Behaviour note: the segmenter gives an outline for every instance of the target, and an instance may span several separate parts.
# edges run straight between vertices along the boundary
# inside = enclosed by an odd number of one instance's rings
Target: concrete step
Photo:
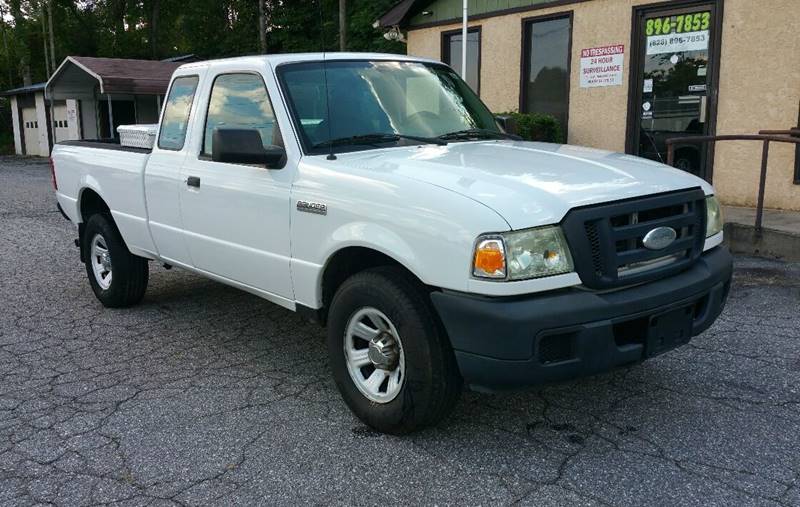
[[[796,262],[800,262],[800,212],[779,210],[765,209],[763,215],[761,232],[755,230],[755,225],[756,208],[724,206],[723,211],[725,222],[725,242],[733,253],[737,253]]]

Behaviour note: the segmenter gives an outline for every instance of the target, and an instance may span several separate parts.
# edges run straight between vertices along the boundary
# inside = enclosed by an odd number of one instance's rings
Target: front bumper
[[[492,298],[449,292],[432,293],[432,301],[449,335],[462,376],[470,387],[480,390],[508,389],[596,374],[624,364],[640,361],[684,344],[710,326],[722,311],[729,290],[732,273],[732,256],[723,247],[717,247],[705,253],[687,270],[664,279],[612,292],[594,292],[573,288],[524,297]]]

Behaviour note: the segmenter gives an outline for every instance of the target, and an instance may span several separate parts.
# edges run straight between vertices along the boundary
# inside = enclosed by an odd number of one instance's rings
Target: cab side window
[[[212,89],[207,113],[202,154],[209,156],[212,154],[213,133],[215,129],[235,128],[240,129],[254,129],[258,131],[264,146],[274,145],[283,146],[282,140],[271,103],[264,83],[261,77],[255,74],[240,73],[219,75],[215,80]]]
[[[195,76],[187,76],[174,79],[165,107],[158,143],[159,148],[180,151],[184,145],[189,117],[192,104],[199,78]]]

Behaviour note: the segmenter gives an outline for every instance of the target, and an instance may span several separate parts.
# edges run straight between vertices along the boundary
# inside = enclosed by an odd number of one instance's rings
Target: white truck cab
[[[512,388],[591,374],[645,359],[685,343],[712,324],[721,311],[730,286],[732,257],[723,247],[720,208],[710,184],[687,173],[645,159],[590,148],[523,141],[505,129],[455,72],[439,62],[397,55],[332,53],[259,56],[187,64],[175,71],[152,149],[101,141],[66,141],[55,146],[52,162],[59,208],[77,226],[82,257],[93,292],[106,307],[137,304],[146,292],[149,260],[180,267],[247,291],[289,309],[307,314],[327,326],[331,370],[345,401],[362,421],[383,432],[404,433],[438,422],[454,406],[462,385],[481,390]]]

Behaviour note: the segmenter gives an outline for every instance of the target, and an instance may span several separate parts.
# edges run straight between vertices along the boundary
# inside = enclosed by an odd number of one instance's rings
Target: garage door
[[[35,107],[31,107],[27,108],[22,108],[22,114],[24,139],[25,155],[40,155],[39,150],[39,125],[36,116],[36,111]],[[43,124],[41,127],[46,128]]]
[[[68,135],[67,112],[66,104],[58,104],[53,106],[53,130],[56,142],[64,141],[69,139]]]

